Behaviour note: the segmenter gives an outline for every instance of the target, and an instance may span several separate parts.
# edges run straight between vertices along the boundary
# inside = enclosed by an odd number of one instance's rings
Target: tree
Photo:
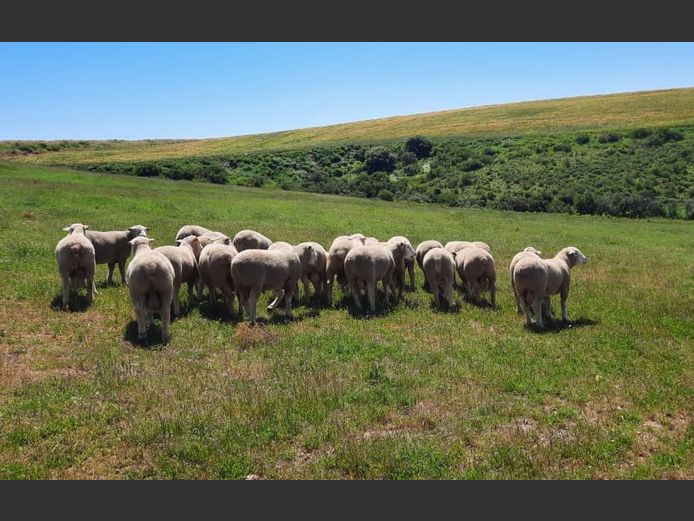
[[[433,150],[433,143],[429,139],[422,136],[416,136],[408,139],[405,144],[405,150],[414,153],[418,159],[426,158],[430,156]]]
[[[365,159],[365,164],[367,172],[371,173],[379,171],[384,172],[392,172],[395,168],[396,158],[389,150],[382,146],[378,146],[372,148],[367,151]]]

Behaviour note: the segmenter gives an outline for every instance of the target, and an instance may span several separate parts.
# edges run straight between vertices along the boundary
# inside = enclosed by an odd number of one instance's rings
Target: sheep
[[[273,242],[270,239],[255,231],[251,230],[242,230],[236,234],[232,242],[237,251],[240,253],[245,250],[250,249],[256,249],[267,250]]]
[[[133,258],[126,271],[126,280],[138,323],[138,341],[145,341],[147,336],[147,326],[153,320],[155,311],[159,313],[162,321],[162,338],[164,342],[168,342],[170,338],[170,315],[176,275],[172,264],[166,256],[160,252],[152,250],[151,245],[153,239],[141,236],[130,240]]]
[[[121,283],[125,282],[125,265],[131,251],[129,241],[138,236],[145,236],[149,228],[141,225],[136,225],[129,228],[125,231],[108,231],[102,232],[89,229],[85,234],[86,238],[91,242],[94,247],[96,259],[96,264],[108,264],[108,268],[107,285],[113,284],[113,271],[117,262],[121,277]]]
[[[328,289],[327,285],[326,272],[328,253],[321,244],[314,242],[302,242],[293,247],[300,260],[301,264],[301,279],[307,304],[309,300],[309,282],[313,285],[315,294],[327,296]]]
[[[543,259],[533,255],[522,258],[517,263],[513,271],[513,282],[522,302],[528,327],[532,325],[531,308],[535,313],[535,320],[538,328],[544,329],[542,306],[544,301],[550,320],[552,317],[548,299],[559,292],[561,298],[562,320],[568,321],[566,306],[571,281],[570,270],[575,266],[587,263],[587,257],[576,247],[570,246],[561,250],[551,259]]]
[[[276,241],[278,242],[274,242],[269,246],[268,251],[281,250],[290,251],[294,251],[294,246],[287,242],[283,241]]]
[[[349,287],[356,307],[361,311],[361,293],[364,289],[368,296],[370,312],[375,312],[375,304],[376,282],[382,281],[386,305],[389,301],[389,291],[395,293],[396,286],[393,277],[397,265],[392,251],[398,249],[400,254],[402,254],[401,242],[396,245],[364,245],[353,248],[347,253],[344,262],[344,268]]]
[[[531,246],[524,248],[524,250],[516,254],[513,258],[510,264],[509,271],[513,291],[516,304],[516,310],[519,314],[523,312],[521,300],[519,295],[516,290],[515,285],[513,281],[513,274],[515,267],[519,260],[525,257],[532,256],[536,256],[541,257],[542,252],[538,250]]]
[[[401,294],[405,287],[405,269],[409,274],[410,283],[409,288],[414,290],[414,264],[416,256],[416,253],[409,240],[403,236],[393,236],[386,242],[393,243],[403,242],[405,245],[405,253],[403,259],[403,266],[402,270],[396,266],[396,270],[395,277],[401,288]]]
[[[455,257],[458,252],[464,248],[473,247],[481,248],[485,250],[489,253],[491,253],[491,249],[488,244],[480,241],[475,241],[471,242],[467,241],[451,241],[445,244],[445,249],[447,250]]]
[[[427,240],[420,243],[416,248],[415,253],[416,261],[419,267],[424,274],[423,260],[426,254],[429,251],[434,248],[443,248],[443,245],[439,241],[433,240]],[[424,289],[428,290],[430,289],[425,275]]]
[[[210,231],[198,236],[201,248],[205,248],[208,244],[218,243],[227,245],[231,245],[232,242],[230,238],[224,234],[220,232],[214,231]],[[177,244],[181,241],[177,240]]]
[[[326,289],[328,300],[328,305],[332,306],[332,289],[335,277],[337,277],[338,282],[344,290],[347,284],[344,271],[344,260],[349,251],[355,247],[363,245],[360,240],[351,238],[348,236],[339,236],[333,242],[328,252],[326,268]]]
[[[443,247],[436,247],[427,251],[422,262],[423,270],[434,297],[435,304],[437,308],[441,308],[441,299],[443,299],[448,307],[454,306],[453,295],[453,284],[455,269],[456,269],[453,255]]]
[[[229,311],[230,317],[233,313],[234,284],[231,275],[231,264],[233,259],[238,253],[235,247],[231,245],[217,243],[213,243],[205,247],[201,252],[198,265],[199,273],[201,282],[208,288],[210,304],[214,304],[216,300],[215,292],[218,288],[221,291],[224,301]],[[239,310],[241,310],[241,303],[239,297]]]
[[[349,236],[350,239],[361,241],[362,245],[365,244],[366,236],[360,233],[356,233]]]
[[[180,316],[181,312],[180,307],[179,292],[181,284],[186,283],[188,287],[188,296],[189,306],[193,299],[193,288],[197,285],[198,277],[198,259],[202,250],[200,238],[194,235],[190,235],[178,241],[179,246],[163,246],[155,248],[153,251],[158,252],[165,256],[170,262],[173,267],[175,276],[173,290],[173,306],[174,316]],[[201,297],[200,287],[198,284],[198,297]]]
[[[370,245],[379,244],[381,241],[378,239],[374,237],[367,237],[363,242],[364,245]]]
[[[180,240],[186,237],[191,235],[196,236],[200,236],[211,231],[206,228],[201,226],[195,225],[186,225],[179,229],[176,235],[176,244]]]
[[[85,233],[90,227],[77,222],[62,229],[69,233],[56,244],[55,253],[59,272],[63,283],[62,310],[69,311],[69,298],[72,291],[78,291],[80,286],[85,285],[89,302],[93,302],[97,291],[94,282],[94,276],[96,268],[96,253],[93,245],[86,237]]]
[[[480,293],[484,289],[489,288],[491,296],[491,306],[496,307],[496,273],[494,260],[492,256],[486,249],[473,246],[460,249],[455,256],[456,270],[464,286],[467,286],[467,294],[475,303],[480,303],[481,299]]]
[[[246,310],[249,316],[249,320],[253,325],[256,321],[256,313],[257,301],[261,292],[274,289],[276,296],[275,300],[266,308],[271,311],[284,299],[287,318],[292,318],[292,296],[298,280],[301,274],[301,263],[297,254],[293,251],[278,249],[272,251],[253,249],[249,249],[238,253],[233,259],[231,265],[231,274],[235,289],[242,305]]]

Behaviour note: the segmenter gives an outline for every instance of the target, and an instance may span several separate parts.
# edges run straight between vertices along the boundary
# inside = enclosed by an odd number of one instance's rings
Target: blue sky
[[[495,103],[616,92],[694,86],[694,43],[215,43],[0,43],[0,139],[90,139],[195,138],[248,134]]]

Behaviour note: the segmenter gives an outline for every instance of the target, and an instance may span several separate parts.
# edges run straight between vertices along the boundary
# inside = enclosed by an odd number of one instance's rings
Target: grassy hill
[[[296,149],[319,146],[399,140],[420,134],[433,138],[462,137],[478,137],[508,135],[561,133],[589,130],[631,129],[643,126],[681,126],[694,124],[694,88],[677,89],[579,97],[485,106],[395,117],[280,132],[215,139],[168,141],[115,141],[47,142],[33,150],[38,153],[13,155],[13,159],[50,164],[72,165],[111,162],[138,161]],[[12,142],[0,143],[0,157],[7,157],[11,150],[21,150]]]
[[[0,478],[242,478],[249,474],[278,478],[693,478],[694,460],[694,223],[661,219],[642,220],[452,208],[334,196],[79,172],[41,166],[0,163],[0,420]],[[65,225],[79,220],[100,229],[119,229],[136,223],[149,226],[158,245],[170,244],[180,224],[197,223],[232,234],[249,226],[279,241],[317,240],[327,246],[336,235],[357,231],[382,238],[403,233],[415,243],[430,238],[482,240],[491,244],[499,272],[498,310],[474,306],[458,297],[455,312],[435,312],[417,269],[417,288],[395,306],[370,317],[355,312],[349,300],[336,290],[334,309],[298,306],[294,322],[269,317],[261,306],[262,323],[254,328],[226,318],[221,307],[187,302],[185,290],[181,294],[185,315],[172,324],[172,343],[144,348],[134,344],[134,316],[126,287],[104,287],[106,266],[98,266],[99,295],[93,305],[67,314],[54,308],[61,288],[53,251]],[[515,313],[507,268],[512,255],[530,243],[550,254],[570,244],[580,247],[590,261],[573,272],[568,324],[556,323],[544,334],[525,329],[522,317]]]

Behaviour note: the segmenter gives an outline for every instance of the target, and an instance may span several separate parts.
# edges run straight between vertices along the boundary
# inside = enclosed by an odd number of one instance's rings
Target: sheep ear
[[[233,244],[232,243],[231,239],[228,238],[224,240],[224,244],[229,245]]]
[[[153,238],[147,238],[148,242],[151,243],[155,241],[155,239]]]
[[[131,245],[134,245],[134,241],[136,240],[133,239],[127,242]]]
[[[71,227],[65,227],[61,229],[64,231],[69,232],[71,229]]]
[[[90,226],[89,225],[85,225],[83,226],[84,230],[86,230],[90,229]]]
[[[536,252],[539,256],[540,255],[544,252],[537,250],[536,250]]]
[[[149,227],[145,227],[144,229],[145,231],[149,231]]]
[[[178,239],[175,241],[177,246],[179,246],[183,241]]]

